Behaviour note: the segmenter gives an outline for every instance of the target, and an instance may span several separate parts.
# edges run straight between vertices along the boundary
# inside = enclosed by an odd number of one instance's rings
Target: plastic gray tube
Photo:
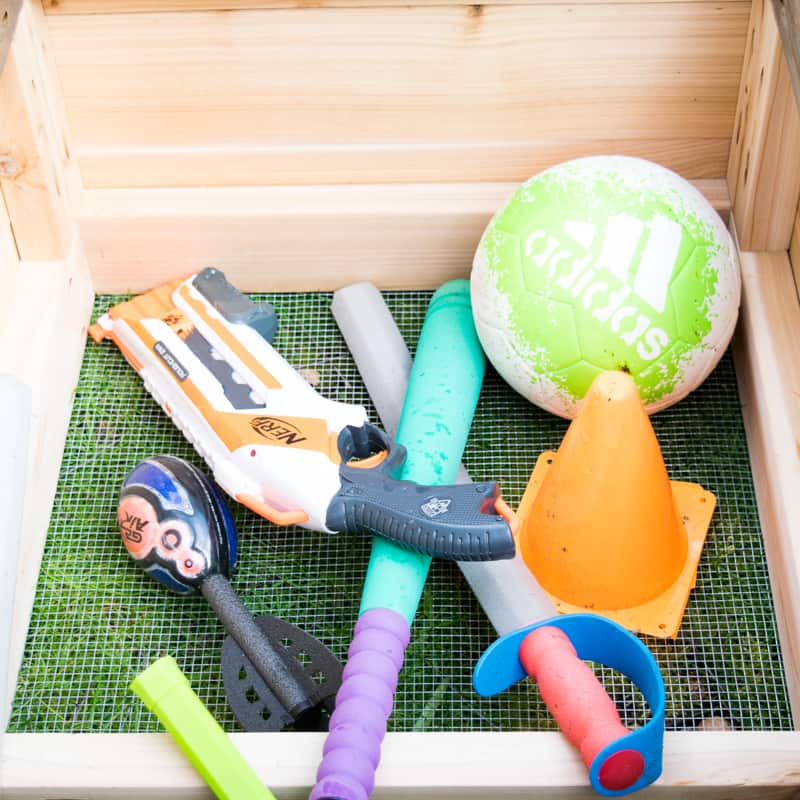
[[[409,351],[379,290],[371,283],[363,282],[348,286],[334,293],[331,310],[349,348],[386,431],[392,438],[396,435],[412,361]],[[517,553],[513,559],[489,562],[458,562],[458,565],[496,631],[501,635],[536,621],[556,616],[558,612]],[[459,468],[457,482],[468,484],[471,480],[462,463]]]

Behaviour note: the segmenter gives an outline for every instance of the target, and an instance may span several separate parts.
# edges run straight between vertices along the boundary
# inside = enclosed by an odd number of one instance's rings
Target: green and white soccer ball
[[[659,165],[636,158],[610,156],[576,159],[545,171],[523,184],[488,224],[475,255],[470,286],[477,333],[491,363],[513,388],[537,405],[563,417],[573,417],[593,379],[604,370],[625,370],[633,376],[649,413],[659,411],[683,398],[708,376],[728,346],[737,319],[740,294],[740,278],[735,248],[725,225],[707,201],[690,183]]]

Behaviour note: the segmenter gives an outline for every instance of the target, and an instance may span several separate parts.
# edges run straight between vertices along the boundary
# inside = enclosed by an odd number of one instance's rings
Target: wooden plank
[[[69,220],[61,196],[62,189],[56,173],[48,167],[43,140],[43,128],[36,122],[42,118],[34,115],[29,104],[34,88],[26,77],[26,71],[12,48],[0,80],[0,106],[5,112],[0,118],[0,160],[2,167],[0,174],[0,188],[10,215],[20,251],[24,258],[37,259],[59,258],[64,257]]]
[[[529,733],[387,733],[380,763],[373,800],[435,800],[490,797],[497,800],[521,800],[539,796],[561,800],[589,800],[596,798],[576,750],[557,732]],[[45,797],[67,797],[77,800],[108,800],[112,786],[114,800],[201,800],[211,796],[197,773],[165,734],[113,735],[7,734],[0,770],[7,800],[28,800]],[[670,733],[664,739],[664,773],[647,792],[647,798],[666,800],[679,797],[707,800],[760,800],[796,797],[800,780],[800,733]],[[233,741],[261,778],[283,800],[305,800],[309,794],[325,734],[232,734]]]
[[[785,251],[789,245],[794,217],[800,195],[800,114],[793,95],[786,58],[783,53],[776,21],[769,0],[753,0],[748,39],[737,110],[736,123],[728,172],[728,180],[736,226],[742,248],[747,251]]]
[[[68,257],[64,262],[21,262],[9,314],[0,321],[0,374],[11,374],[32,391],[32,421],[28,450],[26,488],[23,506],[22,534],[19,546],[19,566],[9,653],[9,665],[0,664],[0,680],[5,681],[12,697],[29,622],[70,413],[73,391],[77,381],[91,308],[93,293],[84,255],[76,235]]]
[[[6,719],[6,698],[12,698],[27,631],[69,417],[72,394],[78,374],[93,292],[75,221],[81,181],[70,149],[64,110],[41,4],[36,0],[14,4],[15,24],[0,78],[0,274],[3,288],[0,308],[0,374],[8,375],[30,391],[31,405],[21,526],[5,532],[19,536],[18,565],[8,646],[0,660],[1,718]]]
[[[221,186],[308,185],[360,183],[408,183],[432,181],[461,182],[521,182],[540,171],[574,157],[616,154],[648,158],[691,179],[725,174],[731,137],[699,139],[561,139],[554,141],[535,139],[524,142],[487,142],[437,145],[399,143],[387,145],[312,145],[300,146],[208,145],[189,148],[108,146],[76,148],[84,183],[92,188],[196,186]]]
[[[4,444],[0,450],[0,544],[4,556],[0,561],[0,662],[4,677],[11,671],[9,652],[13,619],[14,598],[17,580],[19,547],[22,536],[22,515],[31,411],[31,392],[29,387],[22,384],[14,377],[6,374],[0,374],[0,407],[4,411],[0,417],[0,440]],[[0,739],[5,731],[9,717],[12,701],[11,688],[3,678],[0,682]]]
[[[49,59],[41,7],[27,2],[20,12],[6,67],[0,78],[0,105],[5,113],[0,124],[0,186],[0,276],[4,285],[0,300],[0,373],[9,373],[33,391],[34,422],[30,437],[29,455],[38,459],[36,467],[28,460],[28,495],[24,500],[20,582],[16,596],[8,662],[0,663],[0,680],[11,697],[23,647],[66,427],[72,386],[76,379],[81,350],[74,339],[74,315],[89,314],[84,299],[92,297],[85,257],[78,241],[72,213],[80,183],[67,146],[52,63]],[[53,257],[63,253],[66,260],[25,263],[20,258]],[[67,414],[58,413],[63,404]]]
[[[5,67],[0,77],[0,107],[4,112],[0,117],[0,190],[4,196],[20,258],[27,260],[63,260],[67,254],[73,229],[75,205],[80,186],[77,168],[71,156],[64,114],[44,26],[42,10],[38,3],[26,2],[21,9]]]
[[[14,275],[19,262],[19,256],[14,238],[8,211],[1,191],[0,194],[0,281],[5,290],[0,295],[0,320],[4,317],[4,300],[6,296],[6,288]]]
[[[793,230],[789,253],[795,277],[795,284],[800,297],[800,205],[798,209]]]
[[[13,682],[7,681],[10,661],[9,651],[12,633],[14,596],[16,584],[23,500],[19,490],[20,474],[27,462],[30,408],[30,388],[19,383],[15,376],[4,374],[0,368],[0,428],[0,472],[5,483],[0,482],[0,546],[4,555],[0,562],[0,737],[5,729],[12,699]],[[3,195],[0,190],[0,320],[0,331],[12,312],[20,269],[20,262],[8,212]],[[0,51],[0,71],[3,59]]]
[[[780,30],[782,43],[788,66],[794,91],[796,103],[800,106],[800,0],[772,0],[772,4]]]
[[[302,9],[314,8],[379,7],[400,7],[410,5],[409,0],[42,0],[47,13],[53,15],[122,13],[162,11],[218,11],[289,8]],[[469,6],[474,9],[474,14],[479,15],[486,6],[501,5],[526,5],[558,3],[564,2],[576,5],[568,0],[485,0],[479,3],[469,0],[417,0],[416,5]],[[588,2],[619,3],[636,2],[640,0],[578,0],[583,4]],[[675,0],[650,0],[654,2],[675,2]],[[685,2],[705,2],[705,0],[681,0]]]
[[[581,153],[628,152],[663,162],[691,178],[723,176],[732,129],[750,3],[737,0],[687,3],[628,3],[623,14],[617,5],[559,5],[485,6],[480,14],[457,5],[289,10],[50,16],[49,22],[71,124],[86,187],[179,186],[522,180],[543,167]]]
[[[742,309],[735,345],[736,369],[762,529],[764,537],[789,695],[794,719],[800,719],[800,491],[800,315],[800,308],[787,253],[745,253],[740,255],[743,283]]]
[[[477,242],[492,215],[516,188],[516,183],[310,187],[90,190],[85,193],[81,229],[97,292],[140,291],[209,265],[218,266],[241,290],[311,290],[334,289],[356,280],[370,280],[385,288],[430,288],[469,272]],[[694,182],[725,218],[728,211],[727,189],[724,180]]]
[[[3,70],[15,29],[20,7],[23,0],[0,0],[0,73]]]

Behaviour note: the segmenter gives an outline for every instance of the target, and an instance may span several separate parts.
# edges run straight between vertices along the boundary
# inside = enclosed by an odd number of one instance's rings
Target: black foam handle
[[[304,687],[286,663],[285,659],[266,636],[225,577],[217,574],[211,576],[202,583],[201,591],[219,618],[227,632],[234,639],[255,669],[279,701],[295,720],[318,703],[309,687]]]
[[[341,486],[330,502],[326,513],[326,526],[333,531],[363,532],[384,537],[417,552],[459,561],[486,561],[512,558],[516,551],[510,524],[496,506],[501,502],[498,485],[494,483],[453,485],[432,487],[397,479],[406,458],[406,450],[376,426],[368,423],[360,427],[346,426],[339,432],[338,445],[341,461],[339,472]],[[358,467],[358,462],[384,452],[384,458],[376,466]]]
[[[429,487],[385,477],[379,480],[365,480],[365,475],[358,475],[359,483],[342,486],[342,491],[335,496],[329,508],[326,523],[331,529],[364,532],[384,537],[417,552],[459,561],[480,561],[512,558],[515,552],[514,540],[508,523],[493,507],[498,495],[498,487],[495,483]]]

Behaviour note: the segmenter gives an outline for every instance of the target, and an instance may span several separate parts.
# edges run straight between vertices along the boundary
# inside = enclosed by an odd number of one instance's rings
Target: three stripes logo
[[[559,239],[549,231],[535,230],[525,240],[525,253],[534,268],[546,270],[554,285],[568,292],[592,317],[605,325],[628,346],[635,346],[638,354],[645,362],[657,359],[670,345],[670,335],[652,319],[664,313],[673,272],[680,253],[683,229],[676,221],[657,214],[648,222],[622,212],[609,218],[600,237],[597,225],[591,222],[568,220],[563,223],[564,239]]]

